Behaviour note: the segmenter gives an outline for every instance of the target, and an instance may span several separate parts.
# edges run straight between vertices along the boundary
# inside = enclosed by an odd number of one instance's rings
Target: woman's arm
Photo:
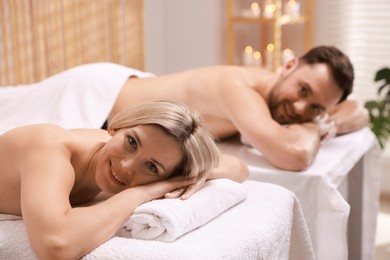
[[[178,179],[173,179],[168,181],[158,182],[148,185],[127,189],[94,206],[73,208],[68,203],[66,199],[68,196],[61,190],[60,185],[51,185],[50,191],[44,192],[45,187],[40,187],[40,185],[24,185],[23,194],[23,216],[30,242],[35,253],[39,259],[78,259],[91,251],[98,246],[114,236],[136,207],[143,203],[162,196],[168,192],[181,187],[191,184],[191,181],[185,181]],[[35,191],[35,195],[31,195],[32,191]],[[42,180],[36,179],[37,183]]]
[[[39,147],[35,145],[31,150],[26,149],[26,154],[20,162],[21,180],[21,197],[23,218],[31,245],[36,256],[40,259],[78,259],[112,237],[123,224],[137,206],[152,199],[161,197],[168,192],[192,183],[193,181],[178,178],[127,189],[94,206],[73,208],[70,204],[69,199],[71,192],[77,191],[79,187],[74,184],[76,180],[73,166],[70,162],[71,158],[64,149],[45,147]],[[32,150],[37,151],[32,154]]]

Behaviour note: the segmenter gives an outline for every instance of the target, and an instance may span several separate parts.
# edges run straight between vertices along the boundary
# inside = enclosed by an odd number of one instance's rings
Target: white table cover
[[[218,146],[225,152],[241,158],[248,164],[250,171],[249,179],[273,183],[286,187],[296,194],[301,203],[311,236],[316,258],[321,260],[338,259],[348,259],[348,254],[351,259],[373,259],[376,227],[376,218],[379,207],[379,200],[380,186],[379,179],[380,175],[379,166],[380,152],[374,135],[367,127],[358,131],[332,139],[322,145],[314,162],[307,170],[300,172],[293,172],[277,169],[268,162],[260,152],[253,148],[242,144],[238,138],[223,142]],[[348,220],[351,226],[348,229]]]

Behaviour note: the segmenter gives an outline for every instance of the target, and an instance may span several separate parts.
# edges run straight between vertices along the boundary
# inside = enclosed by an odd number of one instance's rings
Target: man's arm
[[[340,135],[352,132],[360,129],[368,125],[370,120],[368,112],[366,108],[354,100],[346,100],[335,107],[329,112],[330,120],[333,120],[337,123],[335,125],[337,129],[337,135]]]
[[[307,123],[299,125],[291,125],[288,127],[284,127],[272,119],[270,112],[266,103],[262,96],[250,88],[244,87],[239,88],[233,85],[237,82],[229,82],[229,78],[218,95],[220,98],[215,102],[220,102],[219,105],[232,122],[237,128],[240,133],[251,145],[257,149],[274,165],[279,168],[286,170],[298,171],[304,169],[310,165],[314,159],[319,149],[321,139],[319,126],[315,123]]]

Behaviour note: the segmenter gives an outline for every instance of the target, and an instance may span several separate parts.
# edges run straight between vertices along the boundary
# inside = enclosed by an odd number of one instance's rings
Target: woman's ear
[[[299,59],[295,57],[295,58],[292,59],[285,64],[283,66],[282,70],[281,75],[284,76],[288,74],[296,68],[299,64]]]

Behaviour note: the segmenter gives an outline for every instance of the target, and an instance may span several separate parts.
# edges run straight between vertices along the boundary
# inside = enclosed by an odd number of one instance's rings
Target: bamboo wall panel
[[[138,69],[144,70],[143,0],[0,0],[0,85],[2,86],[33,83],[77,65],[94,62],[107,61],[121,64]]]

